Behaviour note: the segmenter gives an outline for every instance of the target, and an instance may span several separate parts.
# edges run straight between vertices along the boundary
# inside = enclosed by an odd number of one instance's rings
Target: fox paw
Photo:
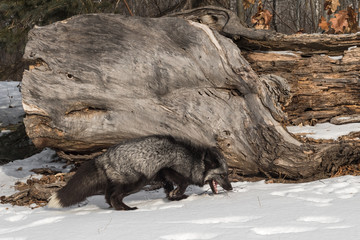
[[[139,209],[137,207],[133,207],[125,206],[127,207],[122,206],[120,207],[115,208],[117,207],[113,208],[116,210],[122,210],[126,211],[130,210],[134,210]]]
[[[139,208],[135,207],[130,207],[126,209],[124,210],[137,210]]]
[[[168,199],[171,201],[178,201],[184,199],[185,199],[189,196],[184,194],[180,196],[178,196],[174,195],[176,196],[170,196],[169,194]]]

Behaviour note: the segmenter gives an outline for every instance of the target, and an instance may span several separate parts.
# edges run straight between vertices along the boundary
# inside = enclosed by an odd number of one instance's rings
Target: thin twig
[[[212,189],[210,188],[209,188],[203,192],[198,194],[199,195],[209,194],[208,193],[208,191]]]
[[[280,21],[287,27],[295,33],[296,31],[286,23],[276,11],[270,4],[270,6],[273,12]]]
[[[117,7],[118,9],[118,5],[120,1],[121,0],[117,0],[114,10],[114,12],[115,14]]]
[[[262,207],[261,202],[259,196],[257,196],[258,202],[260,207]]]
[[[133,16],[133,14],[129,7],[129,6],[126,0],[124,0],[124,2],[131,16]]]

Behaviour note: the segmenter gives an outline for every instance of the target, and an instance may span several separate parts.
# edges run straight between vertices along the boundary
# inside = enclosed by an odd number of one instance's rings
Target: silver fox
[[[227,191],[233,190],[228,178],[228,167],[225,159],[221,153],[215,148],[195,145],[188,141],[174,138],[170,136],[154,135],[124,142],[111,148],[103,154],[83,164],[65,186],[52,196],[48,204],[49,208],[56,208],[67,207],[83,201],[88,197],[96,194],[100,192],[105,193],[105,197],[108,204],[116,210],[133,210],[137,207],[130,207],[123,203],[123,198],[140,190],[152,181],[157,181],[162,182],[166,195],[169,200],[180,200],[186,198],[185,191],[188,185],[192,184],[202,186],[208,182],[214,194],[218,193],[217,184]],[[174,183],[177,187],[174,190]]]

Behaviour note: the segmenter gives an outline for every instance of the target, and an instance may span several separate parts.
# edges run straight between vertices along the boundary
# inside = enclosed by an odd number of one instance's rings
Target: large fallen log
[[[90,153],[110,146],[122,140],[152,134],[169,134],[190,139],[195,142],[219,146],[229,159],[230,165],[238,175],[250,175],[284,176],[295,179],[322,175],[335,170],[343,164],[358,160],[358,143],[334,143],[311,145],[296,140],[282,125],[285,119],[282,107],[289,99],[289,88],[285,79],[272,75],[258,76],[242,56],[238,47],[229,39],[210,29],[207,25],[180,18],[168,17],[156,19],[130,18],[117,15],[95,14],[75,17],[43,27],[37,27],[30,32],[24,57],[34,62],[34,67],[24,73],[22,90],[24,111],[28,114],[24,120],[28,134],[37,147],[51,147],[66,153]]]

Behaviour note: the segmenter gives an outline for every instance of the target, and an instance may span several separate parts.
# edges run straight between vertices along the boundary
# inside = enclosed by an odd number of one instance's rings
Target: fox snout
[[[221,183],[219,183],[220,186],[227,191],[232,191],[233,189],[231,184],[229,180],[227,178]]]
[[[233,190],[232,186],[227,176],[225,176],[221,178],[218,178],[218,182],[217,180],[218,183],[224,190],[229,191]]]
[[[216,194],[218,193],[217,185],[220,185],[224,190],[229,191],[233,190],[233,189],[229,180],[227,174],[222,174],[224,175],[214,175],[210,176],[207,178],[207,182],[208,182],[213,193]]]

